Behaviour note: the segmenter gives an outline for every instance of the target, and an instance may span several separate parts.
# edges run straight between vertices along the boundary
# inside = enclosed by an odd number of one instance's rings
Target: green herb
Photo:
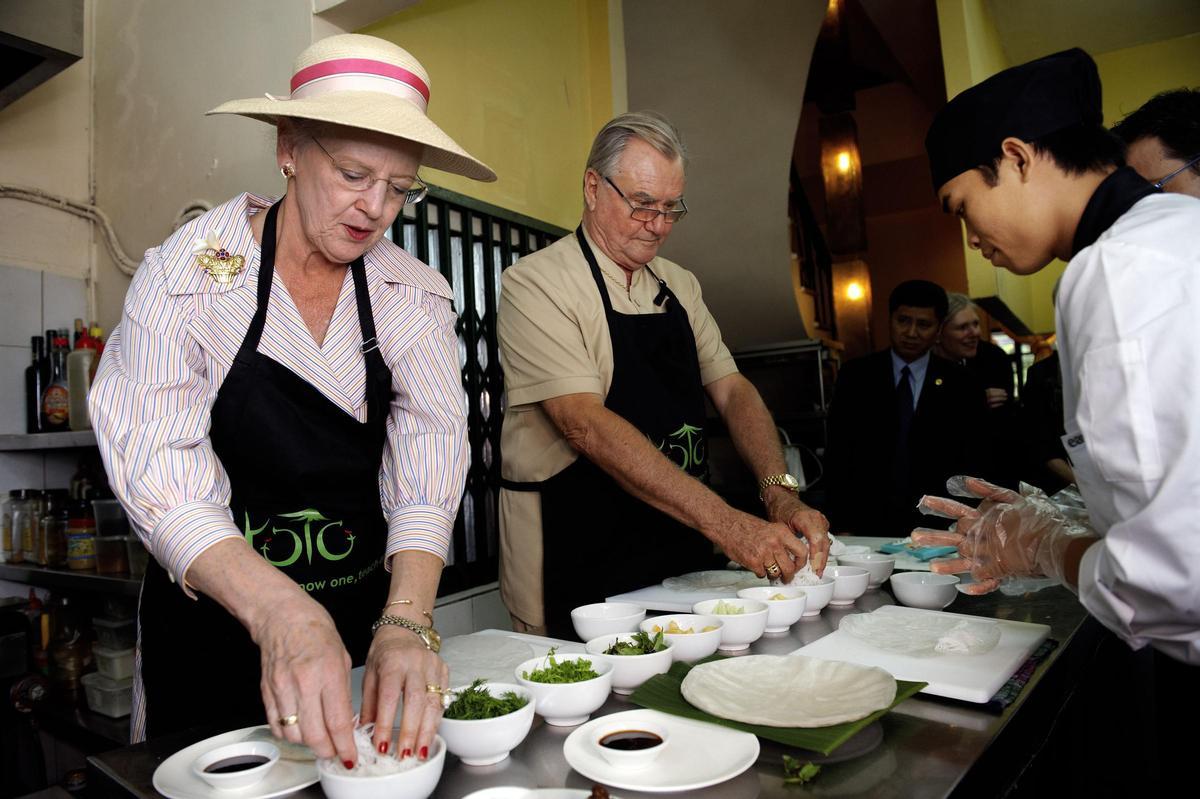
[[[628,640],[617,639],[611,646],[604,650],[603,655],[619,655],[628,656],[649,654],[660,651],[666,648],[663,639],[663,632],[658,632],[652,639],[647,632],[640,631],[632,635],[632,641]]]
[[[783,755],[784,775],[783,783],[788,784],[806,784],[815,778],[821,770],[821,766],[810,762],[804,762],[787,754]]]
[[[528,698],[509,690],[498,697],[494,696],[483,687],[486,680],[481,678],[475,680],[470,687],[457,693],[455,699],[445,710],[444,718],[455,720],[476,720],[496,718],[513,712],[528,704]]]
[[[599,677],[598,673],[592,668],[592,661],[583,658],[570,660],[557,661],[554,656],[556,648],[551,648],[546,655],[548,666],[528,672],[523,672],[522,676],[528,680],[541,683],[570,683],[583,681]]]

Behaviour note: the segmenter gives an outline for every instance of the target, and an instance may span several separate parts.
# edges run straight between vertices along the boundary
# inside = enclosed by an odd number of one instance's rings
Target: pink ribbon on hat
[[[291,99],[306,99],[333,92],[352,91],[366,91],[386,93],[416,102],[422,110],[426,112],[430,94],[429,87],[419,76],[397,65],[371,59],[343,58],[321,62],[302,69],[293,76],[291,83]]]

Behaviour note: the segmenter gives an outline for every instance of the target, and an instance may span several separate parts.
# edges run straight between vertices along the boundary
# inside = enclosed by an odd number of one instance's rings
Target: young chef
[[[935,118],[926,140],[935,189],[945,211],[964,220],[969,243],[993,263],[1021,276],[1035,273],[1056,257],[1069,261],[1057,299],[1057,334],[1062,367],[1066,434],[1063,439],[1090,517],[1090,526],[1073,521],[1041,495],[1024,496],[967,478],[950,489],[986,499],[976,510],[938,497],[922,501],[929,510],[959,518],[955,541],[983,592],[1015,578],[1046,575],[1074,590],[1091,614],[1132,648],[1153,647],[1159,697],[1169,683],[1172,711],[1196,706],[1200,657],[1200,420],[1193,405],[1200,388],[1200,344],[1196,339],[1194,303],[1200,292],[1200,204],[1190,197],[1163,193],[1123,164],[1121,146],[1102,127],[1100,82],[1096,66],[1087,54],[1077,48],[1007,70],[955,97]],[[947,534],[921,534],[913,539],[941,542]],[[1166,734],[1160,741],[1170,747],[1176,739]]]

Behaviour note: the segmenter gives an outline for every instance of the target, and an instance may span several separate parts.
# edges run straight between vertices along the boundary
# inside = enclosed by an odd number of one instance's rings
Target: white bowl
[[[828,571],[831,567],[827,567],[824,575],[820,578],[818,583],[807,585],[803,585],[795,581],[791,584],[783,587],[793,588],[803,590],[807,596],[806,607],[801,618],[811,618],[817,616],[829,603],[833,596],[835,580]]]
[[[516,684],[487,682],[482,686],[491,696],[499,697],[509,691],[528,698],[527,704],[515,711],[495,718],[467,720],[442,718],[437,732],[445,739],[448,750],[468,766],[481,766],[495,764],[507,758],[510,752],[524,740],[532,725],[536,703],[532,692]],[[467,689],[470,685],[464,685],[453,690],[460,691]]]
[[[667,748],[669,741],[669,734],[666,728],[653,722],[640,721],[633,725],[619,720],[606,724],[597,724],[595,729],[591,731],[590,743],[596,753],[615,768],[632,771],[648,767]],[[661,739],[661,743],[656,746],[638,750],[626,750],[614,749],[601,745],[601,741],[611,734],[630,731],[647,732],[657,736]]]
[[[328,760],[317,760],[317,766],[321,788],[327,799],[425,799],[433,793],[441,776],[447,749],[445,741],[440,734],[435,736],[428,759],[424,761],[417,760],[415,765],[403,772],[377,776],[357,776],[331,771]]]
[[[670,641],[673,660],[677,662],[693,662],[715,653],[721,644],[723,621],[720,617],[689,614],[672,614],[648,618],[639,625],[640,629],[652,635],[659,631],[654,629],[657,625],[664,634],[664,640]],[[675,621],[679,627],[694,629],[694,633],[674,634],[666,632],[671,621]],[[702,633],[703,628],[713,626],[717,628]]]
[[[768,618],[768,608],[765,602],[755,599],[737,598],[739,599],[726,599],[704,600],[693,605],[693,610],[696,614],[715,616],[722,621],[720,649],[728,651],[742,651],[764,634]],[[714,610],[720,602],[743,608],[743,614],[715,614]]]
[[[515,668],[516,682],[533,693],[536,703],[536,712],[544,718],[547,724],[554,726],[575,726],[587,720],[591,714],[603,705],[611,691],[613,667],[608,659],[595,658],[585,653],[557,653],[553,656],[558,661],[589,659],[598,677],[574,683],[540,683],[526,679],[522,674],[548,666],[547,656],[529,659]]]
[[[192,765],[193,773],[209,785],[220,790],[234,790],[248,787],[256,784],[263,780],[278,761],[280,754],[279,748],[270,742],[257,740],[253,741],[243,741],[215,748],[197,757]],[[241,770],[223,773],[209,773],[206,769],[227,760],[235,760],[249,757],[267,759],[261,764]]]
[[[947,574],[936,574],[929,572],[912,571],[893,574],[890,581],[895,596],[904,605],[925,609],[940,610],[952,603],[958,594],[956,586],[959,582],[959,576]]]
[[[839,565],[826,568],[825,574],[835,579],[833,595],[829,603],[830,605],[839,606],[850,605],[867,591],[870,573],[866,568]]]
[[[839,565],[853,566],[867,569],[869,573],[869,589],[878,587],[890,576],[893,571],[896,559],[895,554],[869,553],[838,556]]]
[[[785,632],[806,612],[807,596],[804,590],[798,587],[768,586],[759,586],[738,590],[738,597],[758,600],[766,603],[768,612],[765,633],[778,633]],[[771,599],[780,595],[786,596],[786,599]]]
[[[870,546],[862,545],[846,545],[841,550],[839,554],[835,556],[831,555],[829,561],[829,565],[838,565],[846,562],[842,559],[848,557],[852,557],[868,553],[872,551]]]
[[[586,651],[610,662],[612,666],[612,689],[615,694],[630,694],[651,677],[668,671],[673,661],[672,642],[664,635],[663,639],[664,649],[653,653],[638,655],[604,655],[603,652],[619,639],[631,640],[631,633],[614,633],[595,638],[587,642]]]
[[[634,632],[638,629],[638,625],[646,616],[646,608],[630,603],[595,603],[575,608],[570,614],[575,630],[581,641],[587,641],[606,634]]]

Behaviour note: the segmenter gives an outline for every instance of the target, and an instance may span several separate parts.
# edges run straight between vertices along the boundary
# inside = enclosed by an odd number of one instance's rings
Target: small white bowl
[[[825,573],[817,584],[803,585],[797,582],[783,587],[803,590],[807,596],[806,606],[801,618],[812,618],[818,615],[829,603],[833,596],[835,580],[828,572],[831,567],[827,567]]]
[[[506,759],[510,752],[524,740],[532,725],[536,703],[532,693],[520,685],[488,682],[482,686],[492,696],[499,697],[510,691],[528,699],[527,704],[515,711],[495,718],[469,720],[441,718],[438,731],[445,740],[448,750],[467,765],[474,766],[492,765]],[[467,690],[469,684],[453,689],[457,692]]]
[[[619,721],[606,724],[598,724],[591,734],[591,744],[597,754],[615,768],[630,771],[647,768],[663,753],[669,742],[669,734],[666,728],[653,722],[640,721],[633,725]],[[638,750],[626,750],[614,749],[601,745],[601,741],[607,736],[622,732],[646,732],[657,736],[662,741],[658,745]]]
[[[893,572],[896,556],[892,554],[886,554],[870,552],[866,553],[839,556],[839,565],[853,566],[867,569],[869,573],[868,589],[878,588]]]
[[[739,599],[726,599],[704,600],[693,605],[693,611],[697,614],[714,616],[722,621],[720,649],[727,651],[740,651],[746,649],[752,643],[762,637],[768,620],[768,608],[765,602],[755,599],[737,598]],[[720,602],[743,608],[743,614],[715,614],[714,610]]]
[[[795,587],[771,586],[759,586],[742,589],[737,592],[739,597],[758,600],[766,603],[768,612],[765,633],[784,633],[806,612],[807,596],[803,588]],[[772,597],[784,595],[786,599],[776,599]]]
[[[871,552],[871,547],[864,545],[845,545],[837,556],[831,555],[829,561],[829,565],[837,565],[845,563],[843,558],[848,557],[853,557]]]
[[[723,621],[720,617],[689,614],[673,614],[647,618],[638,627],[652,636],[661,630],[664,635],[664,640],[670,641],[673,658],[675,662],[693,662],[715,653],[721,644]],[[680,627],[693,629],[694,633],[674,634],[666,632],[672,620]],[[713,630],[701,631],[706,627],[717,627]]]
[[[606,634],[636,632],[639,624],[646,616],[646,608],[630,603],[595,603],[575,608],[570,614],[575,630],[581,641],[587,641]]]
[[[595,678],[573,683],[540,683],[525,678],[522,674],[546,667],[548,663],[547,656],[536,657],[526,661],[516,667],[515,674],[518,684],[530,691],[536,702],[536,712],[544,718],[547,724],[554,726],[575,726],[587,720],[591,714],[602,706],[611,692],[613,667],[609,660],[593,657],[585,653],[557,653],[553,656],[558,661],[585,659],[591,661],[593,670],[599,675]]]
[[[221,790],[235,790],[245,788],[256,784],[263,780],[279,760],[280,754],[278,747],[267,741],[254,740],[237,742],[213,749],[197,757],[193,763],[193,774],[214,788]],[[217,765],[223,761],[236,760],[244,758],[267,758],[263,763],[241,770],[222,773],[210,772],[204,770]]]
[[[948,574],[937,574],[929,572],[912,571],[893,574],[890,581],[895,596],[902,604],[913,607],[932,610],[940,610],[952,603],[958,594],[956,586],[959,582],[959,576]]]
[[[327,760],[317,760],[317,766],[321,788],[327,799],[425,799],[432,794],[442,774],[447,748],[442,735],[436,735],[428,759],[424,761],[417,760],[417,764],[402,772],[376,776],[359,776],[331,771]]]
[[[858,567],[837,565],[827,568],[825,574],[834,578],[835,581],[833,595],[829,603],[830,605],[839,606],[851,605],[866,592],[870,575],[867,569]]]
[[[587,652],[609,661],[612,666],[612,689],[614,693],[625,695],[630,694],[651,677],[668,671],[673,661],[672,642],[664,635],[663,639],[664,649],[653,653],[638,655],[604,655],[604,651],[619,639],[631,640],[631,633],[616,633],[598,637],[587,642],[586,647]]]

